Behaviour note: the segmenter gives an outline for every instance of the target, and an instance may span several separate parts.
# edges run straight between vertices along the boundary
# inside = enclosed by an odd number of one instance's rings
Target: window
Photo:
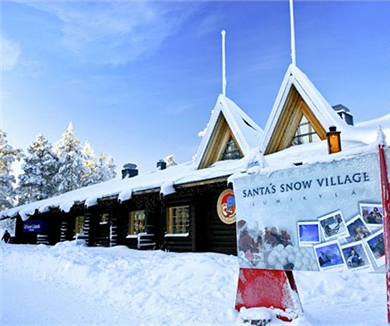
[[[75,220],[75,231],[74,229],[75,234],[85,233],[83,232],[84,226],[84,216],[77,216]]]
[[[172,207],[168,209],[167,228],[167,233],[170,234],[185,234],[189,232],[189,206],[179,206],[177,207]]]
[[[144,210],[140,210],[138,211],[132,211],[129,213],[128,228],[128,235],[136,235],[140,233],[146,232],[146,219],[145,212]]]
[[[233,138],[231,136],[228,141],[222,156],[221,160],[229,160],[238,159],[242,158],[242,157],[238,148]]]
[[[301,120],[298,126],[292,141],[291,146],[315,142],[321,140],[318,135],[312,127],[304,115],[303,115]]]
[[[104,224],[108,224],[109,220],[109,214],[107,213],[103,214],[100,215],[100,220],[99,224],[103,225]]]

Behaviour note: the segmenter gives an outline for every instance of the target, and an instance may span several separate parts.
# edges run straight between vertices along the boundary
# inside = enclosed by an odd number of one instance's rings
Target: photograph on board
[[[346,223],[347,228],[350,236],[345,238],[348,243],[362,240],[372,234],[369,228],[361,216],[362,215],[357,215],[347,222]]]
[[[299,246],[303,247],[306,246],[313,246],[313,245],[321,242],[320,236],[319,223],[318,221],[306,221],[304,222],[297,222],[298,238],[298,242]]]
[[[316,245],[314,247],[315,254],[317,259],[317,263],[320,271],[327,270],[346,270],[346,265],[339,242],[337,240],[333,240],[328,242]]]
[[[340,210],[333,212],[318,218],[325,241],[332,239],[344,237],[348,237],[349,235],[344,218]]]
[[[342,252],[344,256],[345,262],[346,260],[347,269],[351,271],[371,271],[373,270],[370,259],[367,252],[365,247],[362,241],[358,241],[350,243],[345,245],[341,246]]]
[[[384,235],[382,230],[379,230],[379,231],[373,234],[365,239],[368,248],[377,266],[379,267],[385,264],[385,250]]]
[[[364,222],[371,227],[379,227],[383,225],[383,209],[381,203],[361,203],[359,204],[360,208],[360,214],[363,218]]]

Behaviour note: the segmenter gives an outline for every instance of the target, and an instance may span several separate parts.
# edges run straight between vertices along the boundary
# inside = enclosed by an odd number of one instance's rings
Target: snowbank
[[[65,287],[74,293],[78,300],[86,302],[84,309],[103,309],[110,315],[114,309],[124,311],[125,324],[173,325],[243,325],[243,318],[248,315],[248,311],[243,311],[242,316],[233,309],[237,284],[238,266],[236,257],[212,253],[190,253],[182,254],[157,251],[139,251],[120,246],[109,248],[92,248],[79,245],[74,242],[64,242],[53,247],[42,245],[0,245],[1,254],[0,267],[3,279],[21,278],[32,281],[37,280],[42,281],[41,293],[50,293]],[[295,273],[305,315],[287,325],[386,325],[386,304],[384,275],[378,274],[300,273]],[[0,309],[9,319],[0,321],[1,326],[15,324],[19,307],[12,307],[13,311],[4,311],[2,303]],[[276,318],[270,309],[261,311],[260,315],[272,319],[271,325],[286,324]],[[13,291],[12,296],[24,297],[23,293]],[[123,324],[123,319],[112,323]],[[67,320],[62,320],[60,324],[66,324]]]

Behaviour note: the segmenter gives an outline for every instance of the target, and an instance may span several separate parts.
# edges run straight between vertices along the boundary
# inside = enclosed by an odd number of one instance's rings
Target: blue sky
[[[173,154],[178,164],[192,159],[201,141],[198,134],[206,125],[221,89],[221,30],[226,28],[227,95],[264,128],[285,72],[291,60],[290,53],[289,5],[287,1],[212,2],[133,2],[129,1],[107,2],[13,2],[1,2],[2,78],[2,126],[7,133],[11,145],[25,149],[40,131],[54,144],[72,120],[77,135],[82,142],[89,140],[96,152],[112,154],[119,169],[126,162],[137,163],[142,173],[154,169],[158,159]],[[294,1],[297,56],[297,65],[311,80],[332,106],[341,103],[350,108],[357,122],[379,117],[389,113],[390,69],[390,1]]]

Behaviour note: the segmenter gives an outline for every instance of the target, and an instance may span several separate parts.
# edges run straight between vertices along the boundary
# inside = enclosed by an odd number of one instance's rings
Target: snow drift
[[[243,321],[239,313],[233,310],[237,284],[238,266],[236,257],[212,253],[189,253],[183,254],[158,251],[139,251],[120,246],[109,248],[89,248],[75,241],[60,243],[53,247],[42,245],[0,245],[2,279],[22,279],[28,282],[40,281],[39,293],[31,295],[41,301],[43,293],[55,293],[66,287],[79,300],[85,303],[78,309],[91,309],[92,316],[106,313],[111,324],[141,325],[242,325]],[[288,325],[386,325],[386,309],[385,280],[383,274],[317,273],[300,272],[295,274],[299,291],[303,305],[304,315]],[[34,316],[27,322],[40,325],[67,324],[70,320],[53,320],[58,313],[52,310],[46,323],[36,310],[38,304],[35,299],[30,305],[23,305],[23,314]],[[0,313],[0,325],[20,325],[20,305],[9,306],[1,299]],[[27,285],[23,291],[3,292],[2,298],[12,297],[16,302],[21,301],[31,289]],[[272,317],[272,322],[268,325],[285,324],[276,318],[269,308],[265,314]],[[49,314],[43,307],[40,314]],[[62,300],[60,306],[66,306],[67,302]],[[243,316],[247,316],[249,311],[244,311]],[[86,324],[84,319],[78,324]]]

